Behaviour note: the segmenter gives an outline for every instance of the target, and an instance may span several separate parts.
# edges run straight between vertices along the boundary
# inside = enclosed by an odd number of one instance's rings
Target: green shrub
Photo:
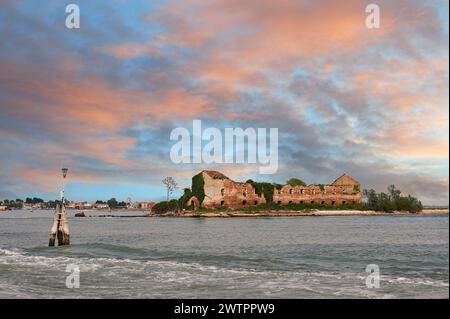
[[[284,185],[275,183],[273,184],[272,184],[277,190],[281,190]]]
[[[287,181],[287,185],[288,184],[292,186],[306,186],[306,183],[300,179],[296,178],[291,178]]]
[[[192,177],[191,197],[192,196],[196,196],[199,201],[199,205],[201,205],[203,201],[205,196],[204,189],[204,180],[203,175],[204,174],[200,173]]]
[[[401,196],[401,191],[397,189],[394,185],[390,185],[388,189],[388,193],[377,193],[372,189],[363,191],[363,195],[366,197],[366,201],[365,205],[367,209],[378,211],[384,211],[388,212],[399,211],[407,211],[415,213],[420,212],[423,208],[422,203],[416,198],[409,195],[405,196]]]
[[[264,182],[255,182],[252,180],[248,180],[247,183],[250,183],[254,188],[256,193],[260,196],[263,194],[266,200],[266,202],[270,203],[273,202],[274,186],[275,185],[270,183]]]
[[[279,210],[283,207],[282,206],[276,203],[272,202],[269,203],[256,205],[257,206],[251,206],[245,207],[238,209],[241,211],[262,211],[275,210]]]
[[[286,210],[300,211],[303,210],[367,210],[367,209],[364,204],[363,204],[353,203],[355,204],[349,203],[335,206],[331,205],[323,204],[318,204],[302,203],[304,204],[296,203],[290,203],[292,204],[288,204],[281,206],[281,209]]]
[[[297,211],[308,210],[369,210],[363,203],[353,203],[355,204],[349,203],[335,206],[331,205],[323,204],[316,204],[304,203],[302,204],[298,203],[294,203],[283,205],[276,203],[272,202],[272,203],[263,204],[252,206],[244,207],[237,210],[242,211],[263,211],[276,210],[274,211],[281,210]]]
[[[158,203],[153,206],[152,211],[156,213],[164,213],[172,211],[178,211],[179,209],[179,204],[178,200],[174,199],[173,199],[169,201],[163,201]]]
[[[189,188],[185,188],[184,191],[183,195],[178,199],[179,205],[181,209],[183,209],[187,207],[187,203],[189,199],[193,196],[191,190]]]

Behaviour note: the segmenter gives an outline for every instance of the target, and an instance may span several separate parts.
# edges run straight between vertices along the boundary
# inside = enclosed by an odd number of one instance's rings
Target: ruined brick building
[[[236,182],[230,179],[223,174],[216,171],[206,170],[193,177],[192,191],[195,194],[188,200],[187,205],[193,209],[201,207],[206,208],[214,208],[225,207],[234,209],[259,205],[272,201],[275,203],[283,205],[294,203],[299,204],[341,205],[361,202],[362,196],[360,189],[360,183],[348,175],[344,174],[328,185],[279,185],[264,183],[266,188],[272,188],[270,194],[272,198],[266,198],[267,192],[259,191],[255,188],[255,184],[251,182]]]

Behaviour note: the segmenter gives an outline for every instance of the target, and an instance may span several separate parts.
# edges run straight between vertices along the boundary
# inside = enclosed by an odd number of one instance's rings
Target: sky
[[[329,183],[344,173],[350,174],[365,187],[382,191],[393,183],[406,194],[417,196],[426,205],[448,205],[449,199],[449,65],[448,0],[399,0],[393,1],[269,0],[103,1],[69,1],[80,7],[80,29],[69,29],[65,27],[67,1],[1,0],[0,8],[0,199],[34,197],[56,199],[61,187],[61,167],[69,167],[66,195],[71,200],[119,199],[160,200],[166,196],[161,179],[171,175],[181,188],[190,186],[192,176],[204,169],[215,169],[238,181],[253,180],[283,183],[290,177],[298,177],[308,183]],[[177,127],[192,129],[193,119],[202,120],[204,127],[279,128],[279,168],[275,175],[260,175],[255,164],[174,164],[170,159],[170,132]],[[380,29],[367,29],[365,7],[370,3],[377,3],[381,9]]]

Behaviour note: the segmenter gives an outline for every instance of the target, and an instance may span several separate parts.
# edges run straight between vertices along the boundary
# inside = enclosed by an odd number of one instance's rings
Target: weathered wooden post
[[[62,171],[63,177],[63,187],[61,193],[61,203],[56,205],[54,216],[53,224],[50,233],[49,246],[55,246],[55,240],[57,237],[58,246],[65,245],[70,245],[70,233],[68,225],[67,216],[65,209],[64,198],[65,179],[67,174],[68,169],[63,167]]]
[[[57,204],[54,216],[53,224],[51,228],[49,242],[49,246],[55,246],[55,241],[58,228],[58,222],[59,224],[58,218],[59,220],[59,214],[58,214],[60,207],[59,209],[59,204]]]
[[[58,233],[62,234],[59,236],[58,240],[58,245],[69,245],[70,243],[70,233],[68,225],[67,216],[64,203],[63,205],[62,203],[61,210],[61,219],[60,221]]]

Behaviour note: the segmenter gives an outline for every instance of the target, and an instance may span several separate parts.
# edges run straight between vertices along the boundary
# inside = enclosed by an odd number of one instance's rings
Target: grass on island
[[[187,209],[184,211],[193,213],[196,216],[200,216],[204,214],[211,213],[243,212],[251,214],[252,213],[256,213],[274,211],[297,211],[320,210],[368,210],[368,208],[361,204],[348,204],[337,206],[314,204],[292,204],[282,205],[274,203],[270,203],[268,204],[263,204],[235,209],[231,209],[226,207],[212,208],[200,208],[194,211]],[[153,208],[153,212],[163,214],[163,213],[179,211],[175,200],[168,203],[163,201],[163,204]]]
[[[297,211],[320,210],[370,210],[362,204],[346,204],[338,206],[315,204],[297,204],[293,203],[285,205],[282,205],[274,203],[270,203],[268,204],[262,204],[254,206],[243,207],[238,209],[231,209],[226,207],[214,208],[201,208],[193,212],[198,213],[209,213],[232,212],[244,212],[253,213],[273,211]]]
[[[268,204],[263,204],[255,206],[242,208],[238,210],[243,211],[268,211],[272,210],[277,211],[295,211],[316,210],[370,210],[362,204],[346,204],[337,206],[321,204],[306,204],[292,203],[284,205],[273,203]]]

